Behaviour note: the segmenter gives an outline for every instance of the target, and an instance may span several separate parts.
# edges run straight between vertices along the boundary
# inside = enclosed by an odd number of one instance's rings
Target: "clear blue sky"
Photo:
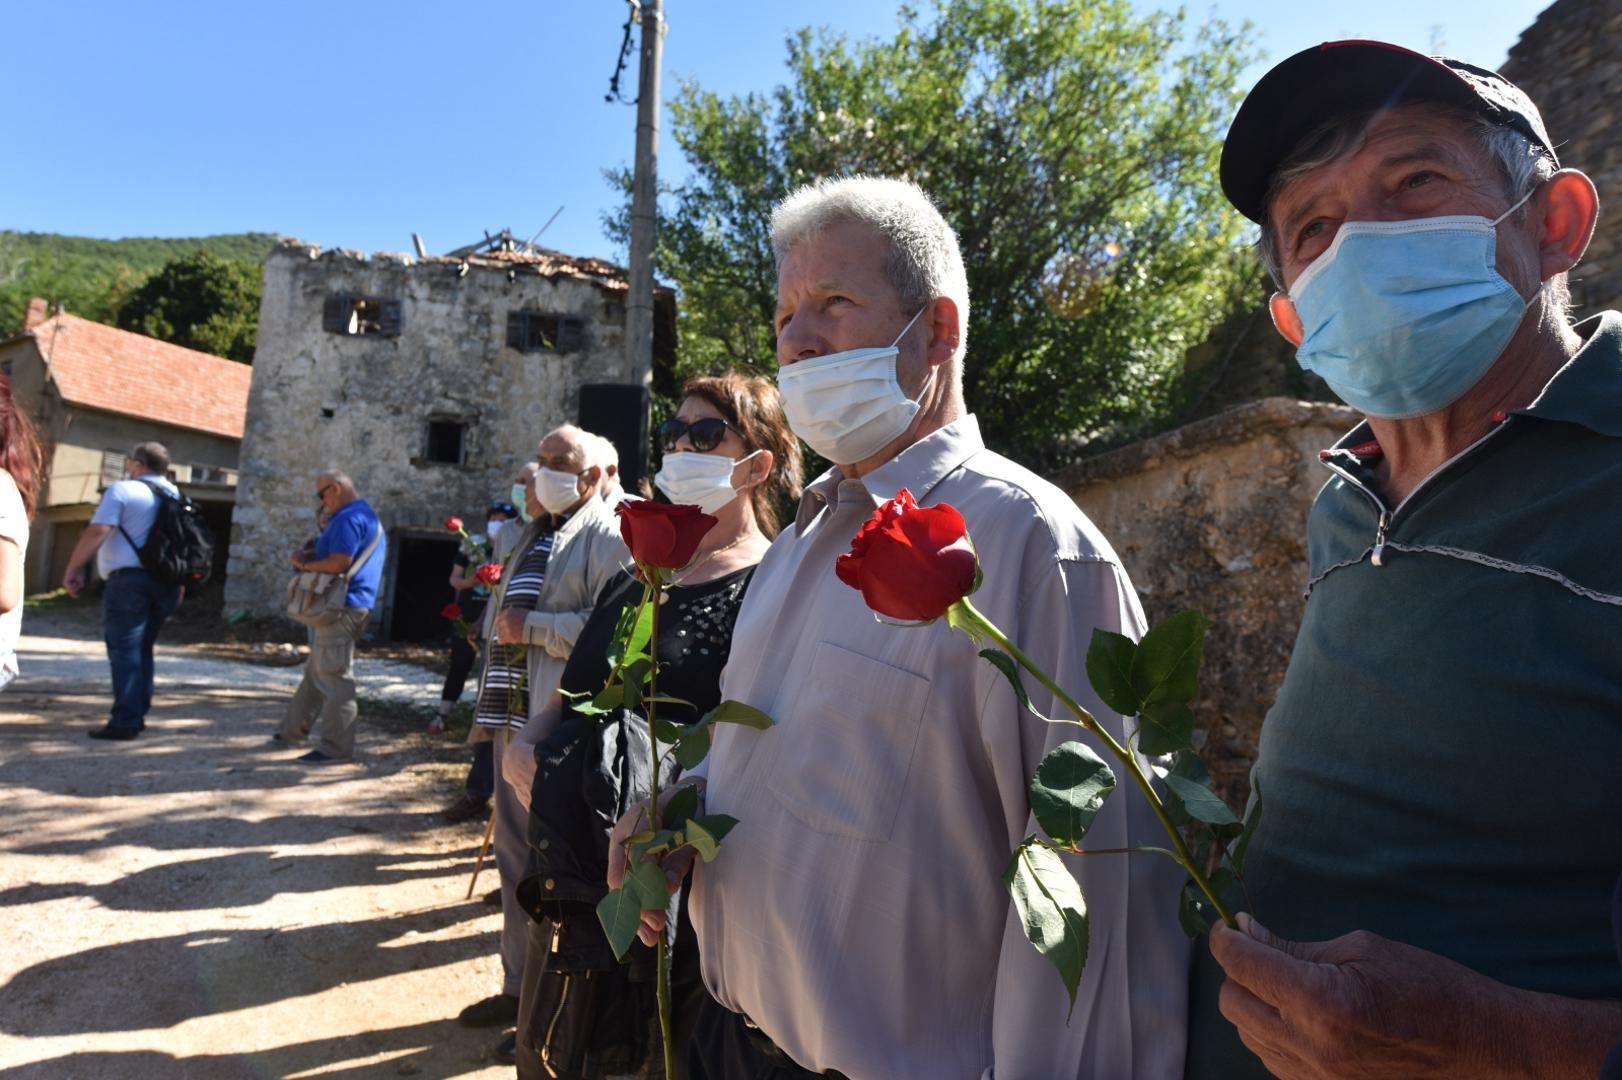
[[[627,8],[623,0],[466,0],[337,0],[267,4],[161,0],[145,5],[105,0],[55,0],[25,24],[12,17],[6,59],[8,149],[0,173],[0,228],[94,236],[188,236],[245,231],[277,232],[331,247],[410,251],[410,232],[420,231],[432,251],[446,251],[504,227],[527,236],[564,206],[541,243],[573,254],[619,256],[599,225],[602,212],[618,199],[602,178],[603,168],[630,163],[634,145],[634,108],[604,102]],[[1229,22],[1251,21],[1270,61],[1329,38],[1374,37],[1441,51],[1494,68],[1549,0],[1359,0],[1336,7],[1294,0],[1223,0],[1208,9]],[[684,76],[724,95],[769,89],[783,79],[784,35],[803,24],[828,26],[855,36],[889,35],[896,25],[897,0],[667,0],[665,99]],[[660,165],[667,178],[680,177],[684,164],[667,136]],[[627,99],[635,95],[635,52],[626,73]]]

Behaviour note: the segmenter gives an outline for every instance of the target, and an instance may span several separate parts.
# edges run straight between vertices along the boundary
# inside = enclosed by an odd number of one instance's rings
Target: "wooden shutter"
[[[555,348],[559,352],[571,352],[580,350],[583,346],[584,330],[584,321],[576,317],[564,317],[559,320],[557,340]]]
[[[349,297],[340,294],[326,296],[323,307],[322,324],[323,331],[335,333],[347,333],[349,318],[352,306]]]
[[[402,313],[402,301],[396,300],[390,300],[380,303],[379,320],[379,333],[383,336],[397,336],[401,333]]]
[[[526,346],[526,328],[527,318],[523,312],[513,311],[507,315],[506,343],[509,348],[523,350]]]

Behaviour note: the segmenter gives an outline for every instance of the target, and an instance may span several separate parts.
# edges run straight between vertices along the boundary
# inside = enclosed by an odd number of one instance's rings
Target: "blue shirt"
[[[375,535],[381,532],[381,524],[366,500],[358,499],[340,508],[331,518],[327,527],[318,538],[315,549],[315,559],[319,560],[335,553],[344,553],[357,560]],[[347,607],[374,608],[386,552],[386,537],[379,535],[378,543],[363,566],[352,574],[346,598]]]
[[[153,487],[158,487],[171,496],[178,496],[178,491],[169,481],[155,474],[143,478],[120,480],[108,487],[91,519],[91,524],[108,525],[113,530],[97,549],[96,564],[98,575],[105,579],[117,570],[141,567],[138,550],[145,542],[156,520],[158,503]]]

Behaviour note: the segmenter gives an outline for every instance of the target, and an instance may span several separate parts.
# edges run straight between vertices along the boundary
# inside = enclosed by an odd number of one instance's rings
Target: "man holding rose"
[[[1048,725],[1022,708],[1005,679],[942,623],[903,631],[879,623],[834,567],[875,508],[906,488],[924,505],[956,505],[976,540],[985,577],[975,602],[1065,686],[1087,687],[1082,660],[1095,627],[1140,637],[1145,623],[1132,586],[1109,544],[1061,491],[985,447],[960,390],[969,298],[957,237],[921,189],[901,180],[858,177],[820,181],[789,196],[773,215],[780,292],[776,320],[780,391],[794,433],[836,466],[806,488],[795,519],[766,553],[739,613],[721,692],[774,718],[767,732],[723,724],[698,775],[706,811],[739,818],[717,860],[694,871],[691,904],[706,985],[718,1003],[700,1018],[690,1057],[695,1079],[748,1075],[928,1076],[934,1078],[1175,1077],[1183,1069],[1187,944],[1174,918],[1182,872],[1166,859],[1070,860],[1092,902],[1091,955],[1072,1012],[1055,970],[1025,939],[1001,879],[1012,852],[1033,826],[1026,784],[1045,751],[1075,731]],[[1088,837],[1101,848],[1153,843],[1159,826],[1144,802],[1120,799],[1106,803]],[[1123,721],[1088,692],[1081,700],[1120,739]],[[666,859],[673,879],[689,870],[689,851]],[[662,913],[644,913],[645,941],[663,924]]]

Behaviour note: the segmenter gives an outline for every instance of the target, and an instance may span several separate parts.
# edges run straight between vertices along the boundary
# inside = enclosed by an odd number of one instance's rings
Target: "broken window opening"
[[[584,321],[576,317],[562,316],[535,311],[509,311],[507,326],[507,346],[523,352],[571,352],[582,348]]]
[[[331,295],[325,299],[323,311],[323,329],[328,332],[354,336],[396,336],[400,333],[402,301],[371,297],[340,295]]]
[[[435,419],[428,422],[425,459],[428,463],[458,465],[465,465],[467,424],[458,420]]]

